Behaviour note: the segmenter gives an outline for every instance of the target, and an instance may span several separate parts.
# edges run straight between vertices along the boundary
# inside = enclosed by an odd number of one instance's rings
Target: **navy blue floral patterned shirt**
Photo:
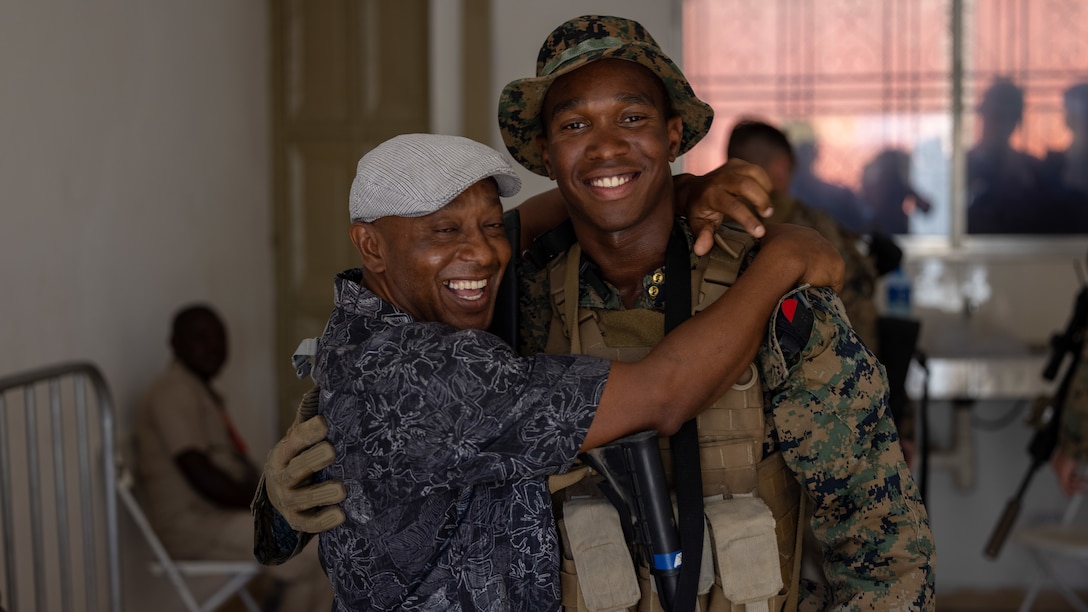
[[[441,323],[419,322],[361,286],[358,270],[344,272],[336,279],[336,306],[315,355],[314,381],[322,388],[319,411],[326,417],[337,460],[319,477],[344,481],[346,523],[320,536],[320,557],[335,590],[337,610],[554,610],[559,603],[558,548],[545,476],[566,470],[574,460],[598,405],[610,363],[586,356],[550,355],[521,358],[495,336],[475,330],[458,330]]]

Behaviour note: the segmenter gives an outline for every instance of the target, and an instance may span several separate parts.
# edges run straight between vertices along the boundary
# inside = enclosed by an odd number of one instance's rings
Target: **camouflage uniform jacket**
[[[1058,447],[1060,451],[1076,461],[1088,462],[1088,343],[1085,343],[1082,355],[1072,376],[1067,398],[1062,411]]]
[[[764,443],[765,454],[777,448],[813,503],[812,530],[822,549],[827,586],[802,585],[802,609],[867,610],[905,610],[934,609],[934,544],[925,507],[903,457],[895,427],[886,411],[887,385],[882,366],[849,326],[840,300],[831,289],[806,289],[816,320],[799,364],[786,365],[772,326],[756,360],[764,380],[766,410],[773,424]],[[528,354],[541,351],[546,344],[551,315],[548,272],[525,262],[521,263],[521,350]],[[665,270],[662,266],[643,277],[645,290],[635,307],[663,310]],[[583,278],[580,284],[580,307],[622,309],[616,289],[605,283],[610,295],[602,295]]]
[[[837,249],[845,262],[845,276],[843,289],[838,292],[851,326],[857,334],[873,352],[879,354],[877,339],[877,321],[878,315],[874,299],[877,275],[873,262],[855,246],[860,237],[841,226],[826,212],[810,207],[793,197],[788,195],[784,197],[776,197],[773,203],[774,213],[767,221],[778,223],[788,223],[811,228],[817,231]]]

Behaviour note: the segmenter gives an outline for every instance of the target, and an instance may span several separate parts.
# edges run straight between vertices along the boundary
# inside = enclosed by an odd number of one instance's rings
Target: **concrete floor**
[[[939,612],[1014,612],[1018,610],[1025,593],[1016,589],[990,591],[962,591],[940,595],[937,608]],[[1044,592],[1036,601],[1031,612],[1071,612],[1075,610],[1057,592]],[[219,612],[246,612],[240,600],[234,599],[226,604]],[[1088,593],[1079,593],[1084,600],[1088,602]]]
[[[1017,612],[1026,592],[1022,589],[1003,589],[988,591],[960,591],[952,593],[942,593],[937,600],[937,608],[939,612]],[[1057,591],[1044,591],[1037,599],[1032,609],[1033,612],[1062,612],[1075,610]],[[1088,593],[1077,593],[1084,600],[1088,603]]]

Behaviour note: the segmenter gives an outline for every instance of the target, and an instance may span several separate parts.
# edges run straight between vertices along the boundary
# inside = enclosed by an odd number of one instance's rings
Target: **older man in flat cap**
[[[520,180],[496,151],[464,138],[415,134],[398,136],[375,148],[360,161],[350,197],[351,237],[363,265],[336,277],[335,307],[314,354],[312,375],[320,390],[318,412],[325,417],[336,459],[319,477],[343,481],[345,523],[321,535],[319,552],[336,594],[335,610],[408,609],[447,610],[551,610],[559,606],[558,545],[546,477],[567,470],[579,453],[633,432],[653,429],[667,435],[708,405],[743,373],[759,344],[762,326],[783,293],[799,282],[840,284],[843,264],[834,249],[814,232],[799,228],[770,232],[750,271],[722,300],[673,332],[641,361],[625,364],[591,356],[547,355],[520,357],[499,338],[482,331],[490,322],[498,285],[511,255],[499,197],[517,193]],[[725,332],[726,321],[739,322],[746,332]],[[701,357],[712,352],[721,357],[710,363]]]

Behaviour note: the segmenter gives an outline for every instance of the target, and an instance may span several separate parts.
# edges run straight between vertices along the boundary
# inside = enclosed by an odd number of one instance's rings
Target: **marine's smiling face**
[[[682,136],[682,118],[670,115],[668,99],[661,81],[648,69],[636,63],[615,58],[590,63],[557,79],[548,90],[542,108],[542,120],[546,130],[540,141],[544,165],[566,199],[574,222],[582,220],[598,229],[611,232],[629,229],[665,207],[671,219],[672,189],[670,163],[677,156]]]
[[[498,287],[511,255],[511,248],[504,231],[502,206],[494,179],[487,178],[474,184],[438,211],[421,217],[385,217],[370,223],[354,223],[351,232],[353,241],[363,260],[368,288],[421,321],[443,322],[459,329],[485,329],[491,322]]]

